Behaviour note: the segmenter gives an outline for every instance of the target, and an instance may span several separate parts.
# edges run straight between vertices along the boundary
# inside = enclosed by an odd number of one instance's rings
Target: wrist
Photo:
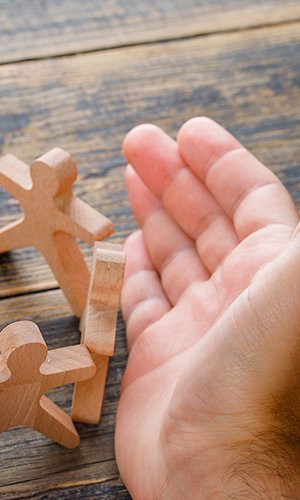
[[[191,456],[188,452],[184,453],[184,445],[178,454],[173,455],[172,463],[173,467],[168,468],[167,480],[160,494],[160,499],[187,500],[263,500],[288,498],[298,500],[300,488],[300,441],[293,437],[285,436],[277,432],[262,432],[256,434],[252,439],[236,442],[233,435],[227,440],[228,444],[216,447],[213,443],[208,449],[200,445],[201,453]]]
[[[286,436],[281,432],[273,431],[271,432],[262,432],[254,437],[253,440],[238,447],[233,446],[233,459],[231,463],[224,472],[223,481],[223,488],[224,496],[219,498],[235,500],[245,499],[250,500],[260,499],[260,500],[289,498],[290,499],[299,499],[300,483],[300,442],[298,437],[294,436]]]

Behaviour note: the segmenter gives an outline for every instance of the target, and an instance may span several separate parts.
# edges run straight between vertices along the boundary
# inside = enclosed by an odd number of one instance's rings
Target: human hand
[[[221,127],[207,118],[195,118],[186,123],[181,129],[176,143],[157,127],[146,125],[133,129],[124,140],[124,151],[129,163],[126,172],[126,182],[133,211],[141,229],[128,238],[126,245],[127,268],[122,297],[122,308],[127,327],[129,355],[117,417],[116,438],[116,457],[121,474],[133,498],[138,500],[236,498],[281,498],[284,477],[299,464],[299,382],[300,270],[300,234],[294,234],[299,218],[295,205],[279,180]]]

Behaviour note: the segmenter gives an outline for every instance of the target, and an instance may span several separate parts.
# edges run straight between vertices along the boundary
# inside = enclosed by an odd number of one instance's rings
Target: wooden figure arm
[[[0,159],[0,185],[14,197],[21,201],[24,194],[26,194],[26,191],[30,190],[32,186],[32,182],[30,172],[30,167],[25,163],[20,160],[11,154],[8,154]]]
[[[93,304],[89,304],[86,309],[86,313],[88,318],[85,328],[83,332],[83,342],[88,348],[90,352],[100,354],[107,356],[113,356],[114,352],[118,309],[99,310],[99,308]]]
[[[73,224],[67,223],[65,229],[71,235],[90,245],[93,245],[95,240],[101,240],[113,233],[113,225],[109,219],[87,204],[78,198],[74,196],[71,200],[64,212],[68,216],[73,220]]]
[[[60,386],[78,381],[85,380],[94,376],[96,371],[94,363],[88,350],[85,345],[79,343],[78,345],[56,349],[48,352],[48,356],[46,360],[42,365],[40,371],[43,376],[43,392],[45,392],[51,388]]]
[[[4,253],[13,249],[20,248],[30,245],[30,241],[28,232],[26,231],[26,227],[23,217],[5,226],[0,229],[0,253]]]

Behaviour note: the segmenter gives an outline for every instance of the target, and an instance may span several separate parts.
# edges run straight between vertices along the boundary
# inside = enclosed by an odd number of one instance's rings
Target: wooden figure
[[[42,252],[52,270],[54,275],[70,304],[75,315],[80,316],[85,306],[89,281],[89,271],[76,241],[77,238],[93,246],[95,240],[102,240],[113,232],[113,226],[107,218],[82,201],[72,193],[72,186],[77,176],[77,168],[70,155],[62,149],[55,148],[32,163],[30,167],[12,155],[7,155],[0,159],[0,185],[19,201],[24,211],[24,217],[0,229],[0,253],[26,246],[33,246]]]
[[[0,409],[0,433],[14,427],[23,426],[31,427],[44,434],[58,443],[68,448],[76,447],[79,443],[79,436],[70,417],[54,403],[43,395],[52,388],[88,378],[95,374],[95,366],[87,349],[84,345],[77,345],[48,351],[47,347],[37,325],[28,321],[20,321],[9,325],[0,332]]]
[[[117,317],[125,264],[125,255],[120,245],[105,243],[95,243],[93,262],[87,305],[81,323],[82,341],[88,348],[91,354],[97,370],[93,378],[76,384],[73,397],[72,418],[77,421],[96,424],[100,420],[105,384],[108,369],[109,357],[113,355],[114,351]]]

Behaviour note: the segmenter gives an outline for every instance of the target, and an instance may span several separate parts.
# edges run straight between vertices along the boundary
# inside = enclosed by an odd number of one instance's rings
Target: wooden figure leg
[[[85,261],[75,239],[67,234],[60,232],[55,234],[53,244],[45,247],[42,251],[53,272],[53,273],[68,301],[74,314],[79,317],[82,313],[86,304],[89,280],[90,274]]]
[[[21,248],[30,245],[30,242],[26,233],[26,228],[24,224],[24,219],[22,218],[12,223],[8,224],[0,229],[0,253],[4,253],[17,248]]]
[[[93,360],[97,370],[95,376],[88,380],[76,383],[74,391],[72,409],[72,420],[93,424],[100,422],[106,380],[109,362],[109,356],[105,356],[96,354],[91,354]]]
[[[33,426],[34,429],[40,432],[59,444],[67,448],[74,448],[79,445],[80,439],[75,427],[70,417],[54,403],[43,395],[40,401],[40,407],[36,415],[36,419]]]

